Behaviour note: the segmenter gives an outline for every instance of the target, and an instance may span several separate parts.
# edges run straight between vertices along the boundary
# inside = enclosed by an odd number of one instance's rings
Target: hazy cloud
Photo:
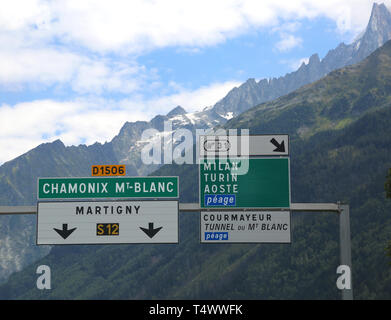
[[[237,82],[214,83],[191,91],[174,82],[170,84],[166,95],[154,98],[146,98],[138,92],[140,88],[156,88],[162,86],[159,76],[159,70],[149,70],[139,62],[138,57],[146,52],[160,48],[173,47],[184,52],[191,50],[193,54],[205,47],[216,45],[255,29],[272,30],[278,31],[282,39],[275,44],[277,50],[287,51],[302,43],[299,31],[301,19],[327,18],[334,21],[338,32],[359,33],[367,23],[373,1],[369,0],[289,0],[187,0],[156,0],[152,1],[138,0],[71,0],[65,1],[35,0],[2,1],[0,17],[0,87],[4,90],[22,90],[29,86],[40,88],[56,86],[69,88],[84,98],[68,101],[41,100],[0,106],[0,163],[10,159],[45,141],[61,138],[66,144],[90,143],[109,140],[117,133],[124,121],[149,119],[157,113],[164,113],[179,104],[191,111],[213,104],[225,95]],[[116,93],[129,94],[129,99],[118,101],[103,99],[105,93]],[[391,4],[391,0],[384,0],[387,5]]]
[[[296,47],[301,45],[303,40],[299,37],[297,37],[291,34],[286,34],[284,33],[281,35],[281,39],[275,46],[277,50],[282,52],[286,52]]]
[[[182,89],[174,94],[159,98],[151,99],[146,99],[134,97],[133,99],[117,101],[102,99],[79,99],[72,101],[61,102],[50,100],[41,100],[10,105],[0,105],[0,155],[0,163],[7,161],[42,143],[60,139],[67,145],[77,145],[81,143],[91,144],[97,141],[103,143],[110,140],[117,134],[125,121],[149,120],[157,114],[166,114],[177,105],[181,105],[189,112],[199,110],[206,106],[212,105],[227,94],[229,90],[240,84],[238,82],[227,82],[223,83],[216,83],[193,90]]]
[[[256,28],[269,28],[280,33],[282,39],[275,44],[275,49],[285,52],[301,44],[303,39],[296,33],[300,25],[300,19],[313,19],[317,17],[326,17],[335,21],[337,31],[342,32],[360,32],[367,22],[372,4],[372,0],[347,0],[343,2],[336,0],[319,1],[311,0],[213,0],[182,1],[178,0],[167,1],[123,0],[80,0],[59,1],[37,0],[13,0],[2,4],[0,15],[0,40],[3,44],[0,49],[0,85],[4,88],[23,88],[26,84],[31,83],[47,86],[53,84],[67,84],[77,93],[99,92],[116,92],[127,93],[136,90],[149,73],[136,63],[138,55],[146,51],[175,45],[179,51],[196,53],[203,47],[217,44]],[[391,0],[384,1],[390,5]]]

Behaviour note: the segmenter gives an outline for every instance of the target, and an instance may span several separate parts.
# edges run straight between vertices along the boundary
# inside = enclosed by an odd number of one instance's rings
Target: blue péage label
[[[228,195],[220,194],[217,194],[213,195],[205,195],[204,198],[204,202],[205,206],[235,206],[236,204],[236,196],[232,194],[226,194]]]
[[[214,240],[228,240],[228,232],[205,232],[205,238],[206,242],[208,239],[209,241]]]

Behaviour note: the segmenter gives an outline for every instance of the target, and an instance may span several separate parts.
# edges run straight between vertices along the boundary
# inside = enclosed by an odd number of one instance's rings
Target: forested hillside
[[[338,216],[334,213],[292,213],[292,244],[199,244],[199,215],[195,213],[180,213],[180,243],[176,245],[56,246],[49,255],[20,272],[13,275],[6,284],[0,286],[0,299],[29,299],[33,298],[56,299],[166,299],[170,298],[191,299],[339,299],[341,294],[335,286],[339,261],[338,234]],[[391,41],[363,61],[356,65],[335,71],[323,79],[275,101],[254,107],[226,124],[225,128],[250,129],[250,133],[289,133],[291,137],[291,185],[293,202],[348,202],[351,209],[353,280],[355,299],[391,299],[391,265],[385,250],[391,237],[391,201],[387,199],[384,187],[388,171],[391,166]],[[168,165],[159,169],[154,175],[180,175],[180,202],[198,202],[198,169],[196,165]],[[52,290],[40,291],[35,286],[37,265],[48,264],[52,270]]]
[[[341,296],[335,285],[336,269],[339,264],[338,233],[338,219],[335,213],[294,213],[292,244],[203,245],[199,244],[199,214],[180,213],[180,245],[68,246],[56,246],[48,256],[23,271],[12,276],[7,284],[0,287],[0,298],[91,299],[151,299],[156,298],[211,299],[337,299]],[[391,298],[391,270],[385,249],[391,236],[391,201],[385,199],[384,184],[388,169],[391,165],[391,107],[368,113],[343,129],[319,133],[306,140],[293,140],[291,148],[292,202],[326,202],[345,201],[351,204],[351,216],[353,275],[355,299],[380,299]],[[179,174],[181,183],[181,201],[197,201],[197,166],[164,166],[157,174]],[[52,290],[42,292],[35,288],[36,265],[46,264],[52,267]]]

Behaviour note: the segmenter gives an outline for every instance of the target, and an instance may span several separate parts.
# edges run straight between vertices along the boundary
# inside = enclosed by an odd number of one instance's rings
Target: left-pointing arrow
[[[62,230],[60,229],[52,228],[64,239],[68,238],[77,228],[73,228],[68,230],[68,224],[63,224],[62,226]]]

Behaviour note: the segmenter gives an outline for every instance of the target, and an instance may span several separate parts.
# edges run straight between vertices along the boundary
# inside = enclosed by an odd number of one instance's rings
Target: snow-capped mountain
[[[391,15],[384,4],[374,4],[370,20],[364,33],[349,45],[341,44],[335,49],[330,51],[321,61],[316,53],[310,57],[308,64],[302,64],[298,70],[279,78],[256,80],[251,78],[238,87],[233,88],[227,95],[213,106],[209,106],[198,112],[188,113],[180,105],[165,115],[159,115],[148,121],[126,122],[118,134],[109,142],[104,144],[96,143],[90,146],[83,145],[67,147],[59,140],[41,145],[18,157],[0,166],[0,204],[5,205],[31,205],[36,203],[36,178],[46,176],[89,176],[91,164],[116,163],[127,164],[127,175],[145,175],[155,170],[157,166],[143,164],[140,157],[140,152],[145,142],[141,138],[144,130],[154,128],[162,133],[165,121],[172,121],[172,131],[184,128],[191,130],[211,128],[222,125],[239,114],[261,103],[278,98],[319,79],[335,69],[361,61],[391,38]],[[0,281],[48,252],[47,248],[34,246],[35,216],[2,216],[0,220]]]
[[[118,143],[119,148],[114,147],[121,162],[130,165],[136,164],[134,169],[140,174],[145,174],[153,171],[157,167],[150,166],[146,167],[141,163],[139,153],[143,144],[139,142],[141,135],[140,128],[154,128],[163,132],[163,123],[168,120],[172,121],[174,131],[180,128],[184,128],[192,130],[210,128],[221,125],[245,111],[261,103],[273,100],[290,93],[303,86],[319,80],[332,71],[361,61],[391,38],[391,14],[384,4],[374,3],[367,29],[349,45],[342,43],[335,49],[329,51],[321,61],[318,54],[313,54],[309,59],[308,64],[303,63],[298,70],[279,78],[256,80],[251,78],[238,87],[233,88],[227,95],[213,106],[207,107],[198,112],[188,113],[180,106],[176,107],[165,116],[157,116],[149,122],[126,123],[117,137],[112,140],[115,147]]]

